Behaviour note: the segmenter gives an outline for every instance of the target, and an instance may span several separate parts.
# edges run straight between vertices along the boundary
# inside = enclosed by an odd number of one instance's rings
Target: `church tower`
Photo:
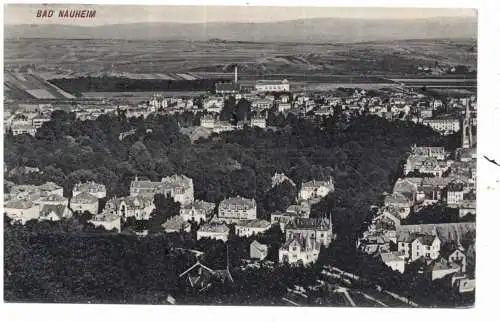
[[[472,138],[472,124],[470,116],[470,99],[466,99],[466,109],[464,118],[462,122],[462,147],[465,148],[471,148],[473,143]]]

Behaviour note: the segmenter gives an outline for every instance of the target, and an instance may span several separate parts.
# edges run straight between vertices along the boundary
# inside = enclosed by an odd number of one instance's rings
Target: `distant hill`
[[[454,18],[444,17],[440,18],[408,20],[379,20],[325,18],[259,23],[216,22],[203,24],[165,23],[144,23],[122,24],[88,27],[61,25],[5,25],[5,38],[46,38],[69,39],[114,39],[137,40],[181,40],[204,41],[215,39],[227,41],[282,42],[360,42],[368,41],[416,39],[457,38],[477,38],[477,18]]]

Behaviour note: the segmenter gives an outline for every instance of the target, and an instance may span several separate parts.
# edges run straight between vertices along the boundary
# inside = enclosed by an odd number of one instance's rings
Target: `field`
[[[238,64],[242,75],[288,74],[292,73],[301,74],[308,73],[401,76],[414,75],[418,66],[450,65],[463,65],[475,69],[477,57],[475,40],[434,40],[379,42],[346,44],[257,43],[225,42],[151,41],[28,39],[10,39],[5,42],[5,54],[4,63],[6,69],[33,67],[46,78],[88,76],[121,76],[131,78],[151,78],[151,73],[156,78],[171,79],[204,78],[214,73],[232,72],[232,64]]]
[[[477,59],[475,40],[424,40],[338,44],[266,43],[236,42],[143,41],[109,40],[11,39],[5,42],[4,66],[7,71],[4,84],[7,99],[62,99],[74,96],[94,97],[94,92],[108,92],[96,95],[107,98],[113,92],[126,92],[181,91],[198,92],[213,88],[216,81],[233,79],[233,66],[237,63],[239,70],[239,79],[243,85],[252,85],[256,79],[288,79],[295,90],[328,90],[340,87],[378,88],[404,84],[409,87],[418,88],[425,86],[429,88],[469,89],[474,90],[476,86],[475,73],[425,76],[417,69],[422,66],[446,68],[462,65],[462,69],[475,71]]]

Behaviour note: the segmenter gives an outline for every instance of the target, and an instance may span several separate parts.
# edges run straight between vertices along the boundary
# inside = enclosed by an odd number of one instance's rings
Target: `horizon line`
[[[22,26],[26,25],[35,26],[46,26],[55,25],[79,27],[87,27],[92,28],[106,26],[134,25],[143,24],[165,24],[172,23],[170,24],[189,25],[212,24],[223,24],[227,23],[242,24],[270,24],[284,22],[302,21],[323,20],[336,20],[355,21],[359,20],[364,21],[409,21],[447,20],[451,19],[466,20],[474,20],[478,23],[478,17],[472,15],[470,16],[440,16],[420,18],[413,18],[409,19],[405,18],[383,18],[365,17],[367,18],[359,17],[319,17],[303,18],[287,19],[271,21],[234,21],[236,20],[218,21],[194,22],[169,20],[171,21],[144,21],[115,23],[97,23],[92,25],[88,24],[77,24],[65,23],[58,21],[53,22],[51,21],[46,21],[43,23],[11,23],[5,22],[3,26]]]

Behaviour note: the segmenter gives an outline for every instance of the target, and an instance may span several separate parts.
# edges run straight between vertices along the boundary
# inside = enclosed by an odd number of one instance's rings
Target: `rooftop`
[[[235,225],[237,226],[249,227],[254,228],[265,228],[271,226],[271,223],[265,220],[253,219],[255,220],[246,220],[238,222],[239,223]]]
[[[33,207],[34,205],[31,201],[21,200],[12,200],[5,203],[4,208],[17,209],[28,209]]]
[[[229,207],[233,205],[238,205],[243,206],[248,208],[252,208],[256,206],[256,203],[254,199],[249,199],[238,196],[236,197],[230,197],[221,201],[219,207]]]
[[[198,231],[204,232],[223,233],[229,233],[229,228],[224,224],[205,224],[201,226]]]
[[[77,195],[72,198],[71,201],[73,203],[93,203],[98,202],[98,198],[91,194],[87,192],[83,192],[83,193]]]

